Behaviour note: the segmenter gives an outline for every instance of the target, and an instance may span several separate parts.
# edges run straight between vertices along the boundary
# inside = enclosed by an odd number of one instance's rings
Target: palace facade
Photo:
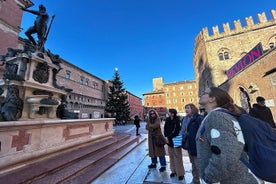
[[[224,31],[220,32],[218,26],[212,27],[213,35],[209,35],[208,28],[203,28],[202,30],[195,39],[194,54],[193,58],[195,75],[199,93],[209,86],[218,86],[228,91],[233,98],[235,103],[243,107],[248,111],[252,104],[257,102],[255,100],[257,96],[262,96],[266,99],[266,103],[271,109],[275,118],[276,118],[276,109],[275,105],[276,95],[276,67],[276,57],[275,53],[276,41],[276,10],[271,10],[271,18],[269,21],[265,13],[261,13],[257,14],[257,21],[255,24],[253,17],[251,16],[245,18],[246,25],[243,27],[239,19],[233,22],[234,28],[232,31],[228,22],[222,25]]]

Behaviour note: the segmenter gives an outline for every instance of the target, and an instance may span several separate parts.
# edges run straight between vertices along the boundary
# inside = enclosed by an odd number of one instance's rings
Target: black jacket
[[[253,104],[253,108],[251,108],[249,114],[254,117],[262,120],[270,124],[272,126],[270,127],[276,128],[272,114],[271,110],[267,107],[265,106],[261,106],[258,104]]]
[[[166,118],[164,129],[164,133],[165,137],[167,137],[169,142],[168,145],[168,146],[173,147],[173,143],[172,138],[173,138],[180,134],[179,133],[181,128],[180,126],[180,122],[179,117],[176,116],[174,119],[169,118],[171,117]]]
[[[134,120],[134,125],[135,123],[136,127],[140,127],[140,120],[141,119],[137,118]]]

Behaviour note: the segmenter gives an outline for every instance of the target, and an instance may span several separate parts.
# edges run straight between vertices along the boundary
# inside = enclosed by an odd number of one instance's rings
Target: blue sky
[[[185,0],[84,0],[80,1],[66,0],[51,1],[47,0],[33,0],[34,6],[28,9],[38,10],[38,4],[44,4],[50,16],[56,14],[48,39],[46,43],[46,48],[59,55],[64,59],[94,75],[102,79],[112,79],[116,66],[119,70],[119,73],[126,89],[141,98],[143,93],[152,91],[152,78],[159,77],[163,77],[164,83],[194,79],[193,62],[193,58],[194,40],[197,35],[204,27],[208,27],[209,33],[212,33],[212,26],[218,25],[221,32],[223,23],[229,22],[232,29],[233,21],[240,19],[242,24],[245,24],[245,17],[252,16],[255,23],[257,22],[257,14],[265,12],[269,20],[271,19],[270,10],[276,9],[276,4],[275,0],[267,0],[263,1],[259,0],[213,0],[209,1],[205,0],[189,1]],[[33,24],[35,16],[25,11],[21,26],[24,30],[21,32],[20,36],[25,38],[24,32]]]

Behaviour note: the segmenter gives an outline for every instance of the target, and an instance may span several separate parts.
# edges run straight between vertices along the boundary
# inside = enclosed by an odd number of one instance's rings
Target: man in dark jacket
[[[254,117],[262,120],[270,124],[272,128],[276,128],[274,120],[270,108],[266,107],[265,103],[265,99],[262,97],[260,96],[256,98],[257,104],[253,104],[253,108],[251,109],[250,110],[249,114]]]
[[[140,135],[139,132],[140,124],[140,120],[138,115],[137,114],[134,118],[134,123],[136,127],[136,135],[139,136]]]

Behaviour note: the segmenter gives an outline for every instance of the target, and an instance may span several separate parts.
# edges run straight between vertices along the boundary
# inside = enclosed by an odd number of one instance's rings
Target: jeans
[[[161,166],[162,167],[166,167],[166,161],[165,156],[160,156],[159,159]],[[151,160],[152,164],[157,164],[157,157],[152,157]]]

